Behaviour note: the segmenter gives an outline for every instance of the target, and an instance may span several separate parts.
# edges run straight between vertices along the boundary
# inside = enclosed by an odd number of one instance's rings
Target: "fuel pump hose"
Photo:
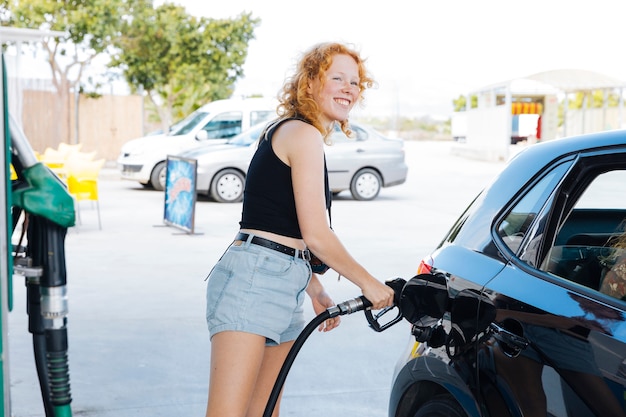
[[[371,302],[363,296],[349,300],[327,309],[314,318],[302,331],[295,341],[288,354],[281,368],[271,393],[263,415],[263,417],[271,417],[283,386],[290,369],[298,353],[306,340],[314,330],[326,320],[342,315],[351,314],[355,312],[360,311],[372,306]]]

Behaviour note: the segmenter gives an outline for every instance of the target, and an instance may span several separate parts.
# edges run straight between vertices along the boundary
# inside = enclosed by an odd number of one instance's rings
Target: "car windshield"
[[[230,139],[227,143],[232,145],[241,146],[248,146],[257,141],[265,125],[266,124],[259,124],[238,135],[237,135]]]
[[[168,135],[171,136],[183,135],[188,133],[209,114],[206,112],[196,111],[188,116],[184,119],[174,124],[170,129]]]

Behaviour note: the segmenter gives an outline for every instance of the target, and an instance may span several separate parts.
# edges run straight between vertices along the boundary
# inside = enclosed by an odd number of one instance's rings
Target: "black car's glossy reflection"
[[[415,417],[436,416],[540,416],[544,417],[625,416],[626,380],[626,201],[626,131],[615,131],[549,142],[531,147],[514,158],[501,174],[472,202],[434,252],[421,263],[415,280],[430,281],[442,287],[447,299],[444,310],[438,318],[428,311],[419,312],[419,302],[408,308],[415,343],[399,361],[394,377],[389,408],[389,416]],[[426,297],[415,292],[432,290],[432,285],[414,285],[406,294],[413,292],[412,300]]]

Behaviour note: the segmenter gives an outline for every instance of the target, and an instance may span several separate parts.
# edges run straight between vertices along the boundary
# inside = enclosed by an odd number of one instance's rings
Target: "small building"
[[[486,86],[469,93],[467,103],[472,103],[471,97],[475,97],[475,106],[461,112],[454,112],[451,120],[453,135],[458,142],[454,149],[455,154],[490,160],[508,160],[511,145],[519,142],[532,143],[568,136],[626,127],[623,98],[626,83],[595,72],[580,70],[554,70]],[[596,91],[603,91],[603,106],[599,108],[589,108],[584,102],[581,110],[568,109],[570,96],[577,93],[584,93],[585,101]],[[608,107],[608,97],[612,93],[619,97],[618,107]],[[559,106],[563,102],[563,114],[559,115]]]

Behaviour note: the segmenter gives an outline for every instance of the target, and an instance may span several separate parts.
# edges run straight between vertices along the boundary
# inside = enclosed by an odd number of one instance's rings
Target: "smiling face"
[[[328,125],[334,121],[342,121],[347,119],[350,111],[358,99],[360,93],[359,74],[357,62],[351,56],[343,54],[338,54],[333,57],[332,63],[321,79],[317,78],[310,82],[308,90],[311,95],[318,105],[321,113],[320,117],[323,124]]]

